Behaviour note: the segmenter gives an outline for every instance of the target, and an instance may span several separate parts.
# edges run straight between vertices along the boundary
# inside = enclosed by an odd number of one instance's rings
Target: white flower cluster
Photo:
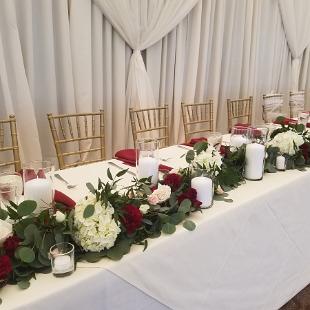
[[[89,194],[89,196],[82,200],[78,202],[75,208],[74,221],[74,225],[76,229],[74,236],[76,242],[80,244],[85,251],[99,252],[106,248],[107,249],[111,248],[114,244],[117,237],[121,230],[113,218],[114,210],[110,204],[106,205],[101,205],[101,201],[96,201],[96,197],[92,194]],[[88,205],[94,205],[95,210],[93,215],[85,219],[83,215],[85,209]]]
[[[289,155],[295,155],[301,145],[304,144],[304,140],[302,136],[296,132],[289,130],[290,131],[283,132],[276,135],[271,141],[267,143],[267,147],[268,146],[278,147],[281,153]]]
[[[159,203],[161,203],[169,199],[171,195],[171,190],[170,186],[166,185],[160,185],[159,183],[158,188],[159,189],[154,190],[153,193],[148,196],[148,201],[151,205],[155,205]]]
[[[204,167],[208,173],[209,172],[213,173],[215,168],[217,168],[221,169],[222,163],[222,157],[220,154],[213,146],[209,145],[206,151],[203,151],[196,155],[193,162],[194,166],[197,166],[198,163],[200,166],[204,166]],[[215,175],[218,175],[218,171],[215,171]]]

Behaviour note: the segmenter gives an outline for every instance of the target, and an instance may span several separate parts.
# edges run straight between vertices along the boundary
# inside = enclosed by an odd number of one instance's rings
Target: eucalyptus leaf
[[[186,213],[190,211],[191,203],[192,202],[188,199],[184,199],[181,203],[178,210],[181,212]]]
[[[176,225],[180,224],[185,218],[185,213],[182,212],[178,212],[173,214],[170,216],[170,223]]]
[[[166,234],[173,234],[176,230],[176,226],[173,224],[169,223],[165,223],[162,228],[162,232]]]
[[[95,194],[95,192],[96,192],[94,187],[91,183],[87,182],[89,183],[86,183],[86,186],[91,193]]]
[[[122,258],[124,254],[122,250],[120,250],[122,249],[116,246],[115,246],[111,248],[107,251],[107,256],[111,259],[116,261],[121,259]]]
[[[186,154],[186,157],[185,158],[187,163],[191,163],[194,159],[195,155],[195,152],[193,150],[189,150]]]
[[[94,263],[100,260],[101,259],[101,255],[97,252],[88,252],[83,255],[83,257],[87,262]]]
[[[35,201],[31,200],[26,200],[19,204],[19,205],[17,209],[17,212],[20,217],[27,216],[31,214],[36,208],[37,207],[37,203]]]
[[[34,252],[31,248],[27,247],[21,247],[18,252],[18,254],[21,260],[26,263],[30,263],[34,261],[35,257],[35,253]]]
[[[119,177],[120,177],[127,173],[129,169],[128,168],[123,170],[122,170],[117,173],[116,176]]]
[[[169,216],[165,214],[159,213],[158,216],[160,220],[162,223],[166,223],[169,222],[170,218]]]
[[[7,211],[2,209],[1,207],[0,210],[0,219],[2,220],[6,220],[8,216],[8,212]]]
[[[20,289],[26,289],[30,287],[30,282],[28,281],[21,280],[23,281],[20,281],[17,283]]]
[[[110,168],[108,168],[107,171],[107,175],[110,180],[113,180],[113,177],[111,173]]]
[[[190,231],[191,231],[195,230],[196,226],[196,224],[194,222],[190,220],[186,220],[185,222],[184,220],[183,226],[184,228]]]
[[[95,209],[94,205],[90,205],[92,204],[88,205],[87,205],[85,209],[84,208],[83,216],[85,219],[90,217],[94,214],[95,210]]]

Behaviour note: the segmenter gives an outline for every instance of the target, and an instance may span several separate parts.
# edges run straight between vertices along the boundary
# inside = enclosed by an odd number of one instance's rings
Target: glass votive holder
[[[51,262],[52,272],[55,276],[60,277],[66,276],[71,274],[74,270],[74,245],[68,242],[61,242],[63,243],[58,243],[54,245],[50,248],[50,250],[49,254]]]
[[[207,142],[216,149],[219,150],[221,146],[222,142],[222,137],[223,135],[219,132],[207,132],[205,135],[206,139],[207,137]]]
[[[233,149],[240,147],[244,144],[247,144],[248,142],[247,134],[248,130],[248,127],[238,126],[233,126],[231,130],[230,143],[230,147]]]
[[[285,171],[286,169],[287,163],[287,159],[286,157],[282,155],[278,155],[276,158],[276,169],[280,171]]]
[[[303,124],[305,126],[307,125],[309,117],[309,113],[307,112],[300,112],[298,115],[298,124]]]
[[[158,175],[159,161],[158,157],[159,141],[156,139],[142,139],[137,141],[137,164],[136,162],[137,168],[138,179],[151,177],[151,184],[157,184],[158,180]]]
[[[21,174],[17,172],[4,172],[0,173],[0,187],[3,186],[5,186],[5,184],[9,184],[16,187],[16,194],[15,192],[16,198],[16,202],[18,203],[21,196],[23,192],[23,180]]]
[[[6,206],[9,206],[11,201],[15,203],[16,203],[16,186],[12,184],[8,183],[3,183],[1,184],[0,185],[0,208],[5,209],[6,211]]]

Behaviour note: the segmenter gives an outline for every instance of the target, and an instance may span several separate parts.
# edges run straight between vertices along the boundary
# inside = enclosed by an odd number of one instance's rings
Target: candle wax
[[[191,180],[191,187],[195,189],[197,192],[197,200],[201,201],[202,203],[201,207],[205,207],[206,208],[211,206],[213,198],[213,183],[211,179],[207,177],[199,176],[201,177],[196,177]]]
[[[265,150],[265,146],[257,143],[250,143],[252,144],[247,144],[246,149],[246,153],[245,157],[246,161],[245,170],[245,178],[251,180],[258,180],[262,179],[263,175],[264,168]]]
[[[56,273],[65,273],[73,270],[73,263],[70,256],[68,255],[61,255],[55,257],[54,260],[53,272]]]
[[[285,157],[281,155],[279,156],[277,156],[276,161],[276,168],[279,170],[285,170],[286,168],[285,161]]]
[[[139,178],[147,178],[151,176],[152,176],[152,179],[151,180],[152,184],[156,184],[158,181],[158,168],[159,164],[157,159],[152,157],[141,157],[139,158],[138,169],[138,174]]]

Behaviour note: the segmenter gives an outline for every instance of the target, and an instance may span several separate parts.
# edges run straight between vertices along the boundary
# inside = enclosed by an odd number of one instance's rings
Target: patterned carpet
[[[310,310],[310,285],[309,285],[305,288],[282,307],[281,306],[280,310]]]

